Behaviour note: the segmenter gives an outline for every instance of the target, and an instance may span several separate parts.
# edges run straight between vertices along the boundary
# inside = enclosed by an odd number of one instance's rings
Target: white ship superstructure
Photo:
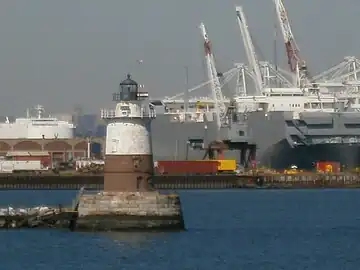
[[[61,121],[54,117],[48,116],[49,117],[43,116],[44,112],[43,106],[39,105],[34,108],[37,112],[37,116],[31,116],[28,109],[27,117],[23,118],[16,118],[14,122],[9,121],[8,117],[6,117],[6,121],[0,124],[0,139],[69,139],[74,137],[74,125],[66,121]]]

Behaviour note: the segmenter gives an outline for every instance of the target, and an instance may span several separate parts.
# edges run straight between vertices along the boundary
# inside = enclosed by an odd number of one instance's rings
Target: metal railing
[[[100,115],[102,119],[123,118],[121,117],[128,118],[154,118],[156,117],[156,113],[155,109],[150,107],[150,109],[148,110],[141,110],[140,115],[132,115],[131,112],[132,111],[126,110],[121,111],[121,115],[117,115],[115,110],[112,110],[102,109]]]

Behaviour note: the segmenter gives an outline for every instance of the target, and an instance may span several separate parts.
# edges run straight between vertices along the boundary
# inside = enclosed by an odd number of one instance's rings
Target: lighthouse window
[[[130,91],[130,86],[129,88],[128,86],[127,91],[123,91],[123,99],[126,99],[124,100],[129,99]]]
[[[121,106],[120,109],[123,115],[125,115],[129,113],[131,112],[129,111],[131,111],[129,106]]]

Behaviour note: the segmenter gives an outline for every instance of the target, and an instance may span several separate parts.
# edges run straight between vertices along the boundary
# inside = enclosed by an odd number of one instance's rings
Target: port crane
[[[248,30],[248,26],[241,6],[237,6],[236,8],[236,12],[238,24],[243,38],[243,41],[245,50],[248,60],[249,68],[252,72],[254,76],[254,80],[256,92],[256,95],[261,95],[264,87],[263,78],[262,74],[260,69],[259,62],[256,55],[255,50],[250,34]]]
[[[252,154],[247,157],[249,158],[255,155],[256,150],[256,146],[242,141],[232,141],[231,132],[236,132],[236,129],[231,124],[234,107],[231,101],[228,107],[225,104],[225,100],[222,91],[220,81],[220,75],[216,69],[214,57],[212,50],[210,41],[204,24],[202,22],[199,27],[204,41],[204,48],[205,56],[208,78],[210,82],[210,87],[214,101],[215,113],[217,128],[217,133],[214,141],[213,138],[209,138],[211,142],[207,142],[203,139],[193,139],[189,138],[187,146],[193,149],[206,150],[203,159],[209,158],[210,159],[224,159],[224,150],[240,150],[241,153],[245,153],[245,151],[250,151]],[[235,66],[236,70],[244,74],[245,70],[245,66],[240,64]],[[248,164],[248,161],[241,157],[241,162],[243,165]],[[245,157],[245,154],[240,155]],[[207,146],[204,146],[206,142]]]
[[[313,77],[316,82],[325,87],[331,87],[354,86],[360,86],[360,82],[358,78],[360,70],[360,60],[353,56],[346,56],[342,62],[319,74]]]
[[[199,27],[201,31],[204,42],[204,49],[208,78],[210,81],[210,86],[212,94],[214,101],[214,105],[216,117],[218,132],[222,127],[226,127],[228,123],[227,118],[227,110],[224,97],[222,93],[220,81],[219,74],[216,69],[215,63],[214,56],[212,52],[211,43],[208,36],[204,23],[201,23]]]
[[[360,60],[353,56],[347,56],[341,63],[313,77],[316,82],[319,86],[328,88],[338,99],[340,101],[345,101],[345,109],[347,110],[351,108],[357,111],[360,111],[360,82],[359,78],[360,66]]]
[[[220,88],[221,88],[230,81],[232,80],[232,79],[238,72],[242,67],[238,66],[235,66],[235,67],[223,73],[223,80],[220,86]],[[187,93],[191,93],[199,89],[212,83],[213,80],[214,82],[214,79],[210,79],[193,87],[189,89],[187,89]],[[186,93],[182,92],[170,97],[166,97],[165,100],[172,101],[170,100],[175,100],[184,96],[185,94]]]
[[[273,0],[275,5],[277,15],[285,45],[286,52],[290,69],[290,70],[294,75],[297,86],[303,88],[311,88],[315,91],[319,87],[337,87],[343,89],[349,94],[358,93],[360,89],[360,82],[357,78],[357,74],[360,70],[359,68],[360,61],[354,57],[345,57],[344,61],[324,72],[312,77],[310,76],[306,62],[301,57],[299,48],[295,40],[284,4],[282,0]]]
[[[214,101],[214,105],[217,124],[217,131],[216,140],[210,142],[204,156],[204,160],[207,156],[211,159],[215,159],[215,155],[214,152],[217,152],[217,156],[222,159],[223,157],[223,152],[226,148],[224,141],[220,139],[220,132],[221,128],[228,127],[227,115],[227,109],[225,104],[225,100],[222,92],[219,75],[220,75],[217,71],[215,64],[214,56],[212,51],[211,44],[204,23],[201,23],[199,27],[204,41],[204,48],[205,56],[208,78],[210,81],[210,87],[211,91]]]
[[[269,63],[265,61],[259,61],[257,57],[255,48],[253,40],[251,36],[245,15],[242,6],[236,6],[236,15],[238,24],[241,34],[243,43],[248,61],[248,69],[250,72],[250,76],[254,82],[256,91],[256,95],[260,95],[264,94],[264,88],[270,87],[271,83],[271,79],[274,78],[284,86],[289,87],[293,87],[293,84],[284,76],[279,72]]]
[[[311,85],[309,77],[308,68],[306,63],[300,56],[300,51],[298,46],[295,40],[287,14],[287,12],[283,3],[282,0],[273,0],[275,5],[277,15],[281,30],[285,45],[285,48],[288,60],[288,63],[290,70],[294,75],[294,84],[298,87],[305,88]]]

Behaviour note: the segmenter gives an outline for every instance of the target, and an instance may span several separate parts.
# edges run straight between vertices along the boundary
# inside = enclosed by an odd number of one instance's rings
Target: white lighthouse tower
[[[147,92],[140,92],[138,85],[128,73],[127,79],[120,83],[119,92],[113,94],[113,101],[117,101],[116,110],[101,110],[101,117],[107,121],[107,127],[105,157],[104,180],[104,191],[144,191],[148,190],[148,179],[153,173],[153,160],[151,140],[151,120],[155,117],[155,113],[150,105]]]

